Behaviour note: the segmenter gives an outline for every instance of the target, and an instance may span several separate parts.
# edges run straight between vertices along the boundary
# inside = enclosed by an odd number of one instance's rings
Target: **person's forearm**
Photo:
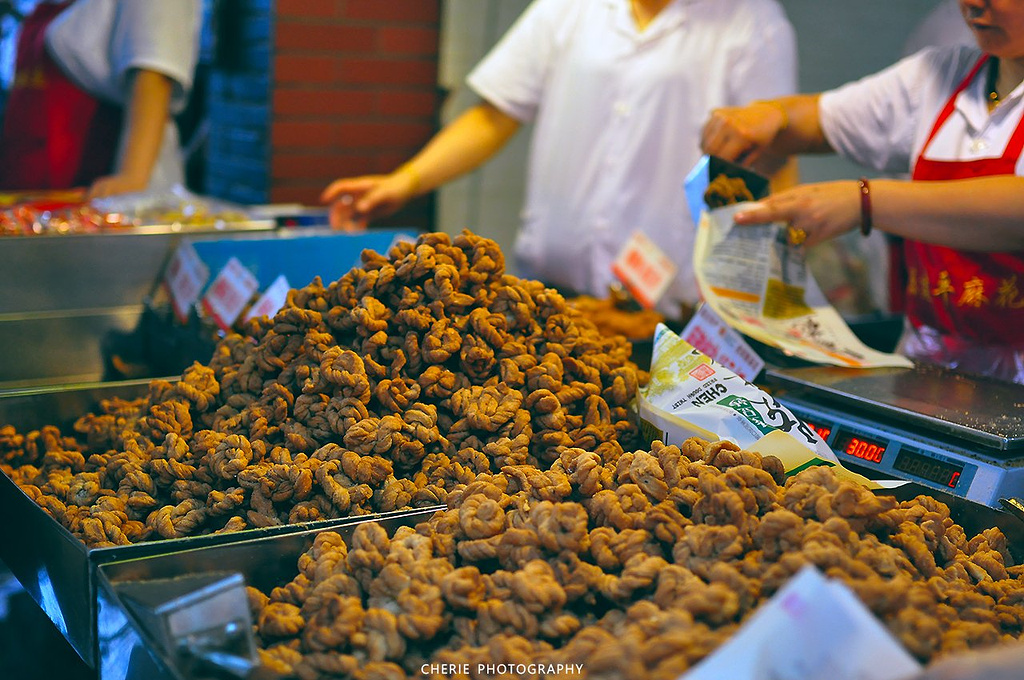
[[[997,176],[953,181],[926,181],[870,180],[873,221],[876,227],[895,235],[963,250],[978,251],[1007,251],[1024,250],[1024,178],[1015,176]]]
[[[486,102],[470,108],[445,127],[417,154],[402,167],[415,176],[416,193],[426,193],[449,181],[478,167],[501,149],[520,127],[520,122]]]
[[[162,144],[165,126],[169,118],[169,110],[172,91],[172,81],[167,76],[153,71],[136,70],[132,79],[131,91],[125,119],[123,154],[117,172],[148,184]]]
[[[771,103],[785,111],[786,122],[783,128],[776,136],[769,149],[772,154],[783,156],[806,153],[827,153],[833,150],[825,138],[820,122],[819,107],[820,94],[801,94],[774,99]]]

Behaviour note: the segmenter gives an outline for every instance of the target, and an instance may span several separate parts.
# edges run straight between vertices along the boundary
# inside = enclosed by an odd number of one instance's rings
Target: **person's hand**
[[[119,194],[138,192],[143,191],[147,188],[148,182],[145,178],[136,177],[128,174],[116,174],[96,179],[89,189],[86,196],[87,200],[106,197]]]
[[[348,231],[365,230],[370,221],[392,214],[415,196],[418,182],[414,173],[404,167],[388,175],[371,175],[337,180],[331,183],[321,194],[321,200],[325,203],[330,203],[330,223],[333,228]]]
[[[788,224],[790,241],[796,245],[812,246],[859,227],[861,218],[860,187],[857,181],[838,181],[803,185],[769,196],[751,207],[736,213],[734,219],[737,224],[746,225],[780,222]]]
[[[706,153],[718,156],[727,160],[750,165],[756,162],[776,138],[778,134],[788,126],[788,115],[785,108],[777,102],[754,102],[746,106],[713,109],[703,129],[701,139],[701,148]]]
[[[974,651],[954,655],[930,665],[920,674],[907,680],[1019,680],[1024,674],[1024,645],[1017,643],[990,648],[986,650]]]

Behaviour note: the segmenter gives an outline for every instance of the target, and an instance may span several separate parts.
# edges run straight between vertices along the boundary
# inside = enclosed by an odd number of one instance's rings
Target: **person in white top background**
[[[1024,4],[1016,0],[960,0],[960,7],[977,45],[927,48],[874,75],[823,94],[804,94],[744,107],[715,110],[703,130],[703,149],[728,158],[754,162],[766,151],[775,155],[834,151],[876,171],[892,174],[911,172],[911,179],[850,180],[802,185],[770,196],[760,207],[737,216],[740,223],[788,222],[791,234],[809,247],[848,231],[879,229],[905,239],[906,286],[903,292],[909,324],[900,348],[912,358],[1024,383],[1024,131]]]
[[[19,41],[14,83],[4,111],[4,125],[0,141],[0,189],[60,189],[87,185],[90,198],[144,190],[159,191],[183,182],[183,165],[174,115],[185,107],[191,88],[198,54],[201,13],[200,0],[78,0],[38,3],[25,19]]]
[[[476,168],[497,153],[525,123],[533,123],[524,210],[515,248],[517,272],[564,289],[603,297],[613,280],[611,263],[633,230],[640,229],[676,261],[680,271],[661,305],[667,314],[678,317],[681,304],[695,304],[698,294],[690,263],[695,228],[687,211],[683,182],[699,158],[700,126],[710,109],[793,93],[796,86],[796,40],[791,24],[776,0],[535,0],[466,80],[482,100],[441,130],[415,157],[391,174],[341,179],[329,185],[322,197],[332,204],[332,223],[341,228],[364,228],[367,222],[393,212],[412,198]],[[758,169],[772,174],[782,169],[782,162],[765,156]]]

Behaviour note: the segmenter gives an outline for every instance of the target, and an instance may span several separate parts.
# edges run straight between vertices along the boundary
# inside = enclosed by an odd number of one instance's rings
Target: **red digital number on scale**
[[[832,429],[828,427],[822,426],[810,421],[803,421],[818,434],[823,440],[827,440],[831,433]]]
[[[857,458],[876,463],[881,462],[885,447],[854,437],[852,437],[847,445],[845,449],[846,453]]]
[[[875,441],[846,432],[841,431],[834,445],[834,449],[863,461],[877,464],[881,462],[887,446],[886,442]]]

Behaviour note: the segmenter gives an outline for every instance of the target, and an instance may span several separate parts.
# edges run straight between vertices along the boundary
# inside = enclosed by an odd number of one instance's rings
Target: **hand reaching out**
[[[804,246],[812,246],[859,227],[861,218],[860,189],[857,181],[837,181],[802,185],[767,197],[751,208],[737,213],[734,218],[737,224],[747,225],[780,222],[787,224],[794,232],[805,234]]]
[[[788,126],[788,114],[780,104],[769,102],[755,102],[747,106],[722,108],[713,110],[702,131],[701,146],[704,152],[721,157],[727,160],[750,165],[754,164],[766,151],[781,131]]]
[[[408,166],[404,166],[390,175],[369,175],[337,180],[331,183],[321,194],[321,200],[326,203],[330,203],[330,223],[332,227],[346,231],[358,231],[366,229],[370,221],[389,215],[395,212],[416,195],[418,183],[416,174]]]
[[[126,174],[117,174],[98,178],[87,191],[87,200],[120,194],[144,191],[147,187],[148,181]]]

